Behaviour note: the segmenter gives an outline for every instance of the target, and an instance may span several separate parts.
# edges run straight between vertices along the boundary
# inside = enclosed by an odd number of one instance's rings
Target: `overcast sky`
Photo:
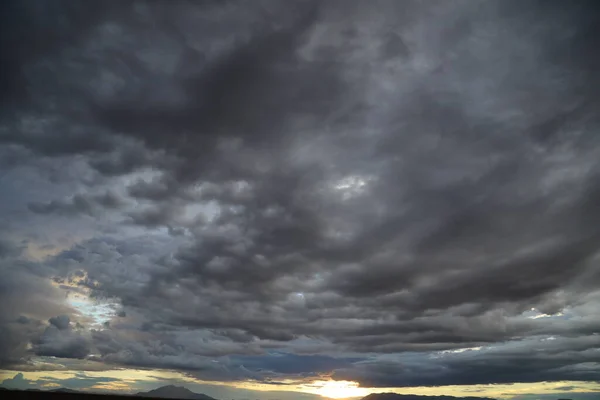
[[[0,377],[5,387],[70,387],[82,390],[140,391],[175,383],[220,398],[311,399],[318,395],[360,397],[372,392],[469,395],[521,400],[542,399],[544,394],[587,400],[600,388],[600,74],[600,13],[595,1],[462,0],[148,1],[7,0],[0,2]]]

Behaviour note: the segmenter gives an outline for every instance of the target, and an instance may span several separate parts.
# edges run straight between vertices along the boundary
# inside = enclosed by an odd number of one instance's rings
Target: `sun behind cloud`
[[[360,388],[358,382],[348,381],[324,380],[317,381],[314,381],[305,391],[309,393],[317,394],[328,398],[339,399],[355,397],[361,397],[366,395],[370,392],[364,388]]]

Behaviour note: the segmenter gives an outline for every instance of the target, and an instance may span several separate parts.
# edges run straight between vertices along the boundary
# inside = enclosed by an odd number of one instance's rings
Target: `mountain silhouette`
[[[491,398],[485,397],[457,397],[441,395],[442,396],[430,396],[416,395],[408,394],[408,395],[392,393],[375,393],[368,395],[360,400],[496,400]]]
[[[187,400],[185,399],[196,400],[217,400],[209,396],[202,394],[195,393],[184,387],[171,385],[167,385],[147,392],[140,392],[135,395],[137,396],[159,398],[180,399]]]
[[[50,392],[67,393],[81,393],[81,392],[74,390],[66,388],[56,388],[58,389],[53,389],[48,391]]]

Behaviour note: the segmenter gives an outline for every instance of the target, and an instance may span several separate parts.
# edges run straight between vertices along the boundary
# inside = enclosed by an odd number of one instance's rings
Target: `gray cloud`
[[[428,358],[417,355],[408,355],[401,357],[366,361],[358,363],[351,368],[337,371],[335,377],[339,379],[348,379],[355,380],[368,387],[432,386],[457,384],[464,385],[521,382],[534,382],[563,380],[584,381],[593,380],[592,376],[597,373],[598,353],[596,349],[599,338],[597,334],[586,338],[572,338],[532,337],[523,341],[494,345],[486,348],[438,354],[435,358]]]
[[[49,318],[50,325],[46,328],[41,336],[33,340],[33,352],[39,356],[48,356],[64,358],[75,358],[82,359],[88,356],[90,352],[90,344],[88,339],[78,332],[72,329],[70,325],[70,318],[66,315]]]
[[[2,100],[13,99],[10,110],[0,114],[0,140],[7,153],[20,149],[6,166],[7,210],[0,217],[29,240],[24,248],[0,244],[3,279],[0,284],[0,307],[7,349],[20,348],[18,355],[1,355],[12,362],[27,360],[26,341],[38,336],[33,352],[43,356],[86,358],[114,365],[182,370],[204,379],[274,381],[325,372],[376,387],[573,380],[586,382],[598,371],[599,237],[597,112],[597,13],[585,4],[491,1],[474,6],[470,1],[383,2],[367,7],[356,1],[293,2],[256,1],[248,4],[125,2],[88,10],[64,1],[51,8],[33,0],[11,5],[15,34],[0,45],[10,79],[2,77]],[[119,314],[101,329],[80,333],[69,328],[73,314],[49,279],[68,275],[83,270],[86,276],[69,282],[95,299],[115,302]],[[41,261],[24,257],[63,229],[77,231]],[[51,326],[20,336],[29,324],[14,322],[21,316],[50,322]],[[475,347],[485,350],[440,353]],[[294,369],[278,364],[288,358]]]
[[[73,215],[81,214],[88,215],[94,215],[103,210],[117,209],[126,205],[125,200],[121,198],[116,194],[107,190],[105,193],[92,196],[80,194],[76,194],[69,199],[60,201],[56,199],[46,203],[30,203],[28,206],[31,211],[41,214],[46,214]]]
[[[74,311],[64,303],[64,295],[51,285],[48,275],[51,271],[21,258],[22,250],[19,245],[7,245],[12,249],[6,252],[6,256],[0,258],[0,270],[2,277],[0,284],[0,367],[4,368],[10,365],[18,364],[28,357],[27,346],[31,340],[40,335],[44,325],[39,320],[47,319],[58,313]],[[64,317],[51,320],[58,326],[64,327]]]
[[[59,316],[50,318],[48,322],[55,327],[60,330],[68,330],[70,327],[70,318],[66,315],[63,315]]]

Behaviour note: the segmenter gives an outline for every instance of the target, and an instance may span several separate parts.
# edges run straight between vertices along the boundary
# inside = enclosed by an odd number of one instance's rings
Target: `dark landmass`
[[[132,396],[124,395],[109,395],[93,393],[71,391],[67,392],[63,392],[58,389],[52,391],[30,390],[8,390],[4,389],[2,395],[2,399],[17,400],[85,400],[83,399],[92,400],[131,400]]]
[[[217,400],[209,396],[202,394],[193,392],[184,387],[168,385],[146,392],[141,392],[129,395],[125,394],[119,395],[81,392],[65,388],[61,388],[44,391],[38,389],[18,390],[13,390],[0,387],[0,391],[3,391],[1,399],[35,400],[132,400],[132,396],[140,400],[162,398],[189,400]],[[360,400],[497,400],[487,397],[471,397],[435,396],[407,395],[391,393],[378,393],[368,395]],[[571,400],[569,399],[557,399],[560,400]]]
[[[407,395],[392,393],[374,393],[367,396],[360,400],[496,400],[488,397],[457,397],[441,395],[442,396],[431,396],[413,395],[409,394]]]
[[[142,392],[131,395],[124,394],[120,395],[81,392],[65,388],[54,389],[46,391],[36,389],[24,390],[12,390],[4,388],[0,388],[3,392],[1,399],[7,399],[30,400],[95,400],[132,400],[132,396],[138,399],[148,399],[165,398],[189,400],[217,400],[209,396],[202,394],[195,393],[183,387],[171,386],[165,386],[160,388],[146,392]]]
[[[149,398],[163,398],[180,399],[203,400],[216,400],[209,396],[202,394],[195,393],[184,387],[176,386],[172,385],[168,385],[146,392],[141,392],[136,394],[136,396],[144,397]]]
[[[118,395],[81,392],[64,388],[54,389],[47,391],[43,391],[36,389],[22,391],[10,390],[4,388],[0,388],[5,391],[0,398],[4,399],[33,400],[130,400],[134,397],[137,399],[152,399],[161,398],[191,400],[217,400],[209,396],[193,392],[183,387],[168,385],[146,392],[142,392],[130,395]],[[495,400],[490,398],[474,397],[430,396],[408,395],[403,395],[391,393],[380,393],[366,396],[361,400]]]
[[[82,393],[78,391],[66,388],[59,388],[57,389],[50,390],[50,392],[61,393]],[[38,391],[40,390],[35,390]]]

